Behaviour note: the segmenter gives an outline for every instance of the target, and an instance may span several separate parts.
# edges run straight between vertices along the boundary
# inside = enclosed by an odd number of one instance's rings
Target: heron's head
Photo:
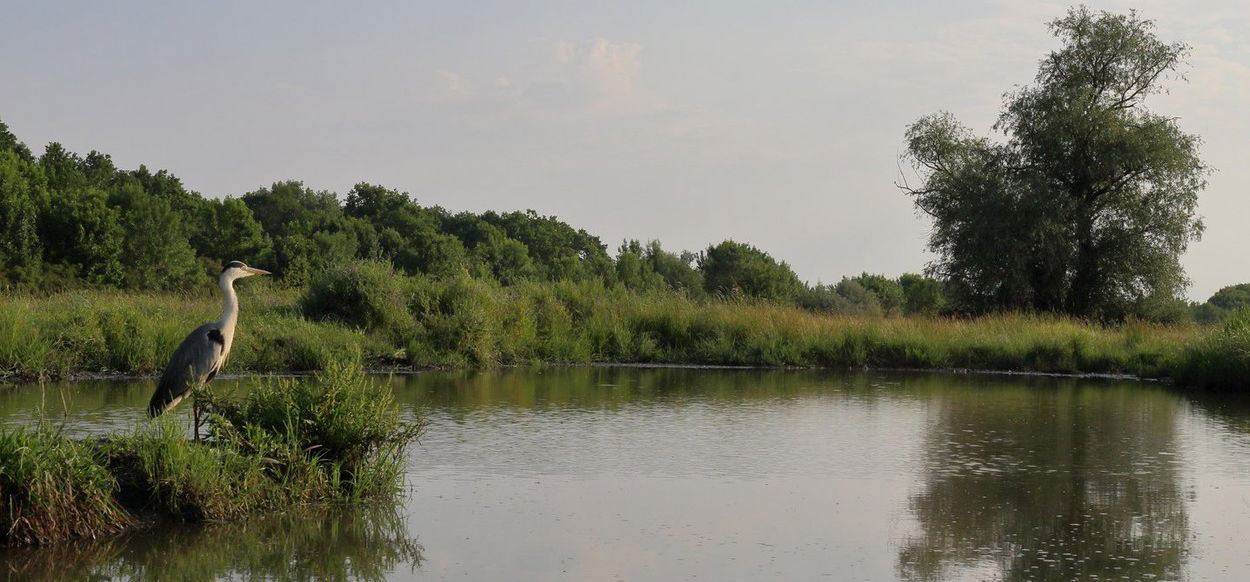
[[[230,261],[223,269],[221,276],[223,279],[232,280],[257,275],[268,275],[272,274],[268,271],[251,267],[240,261]]]

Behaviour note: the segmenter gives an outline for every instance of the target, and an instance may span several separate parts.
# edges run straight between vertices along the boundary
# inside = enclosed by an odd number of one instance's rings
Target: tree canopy
[[[1250,310],[1250,283],[1244,283],[1224,287],[1220,289],[1209,298],[1205,303],[1194,306],[1193,313],[1194,319],[1200,323],[1211,324],[1223,322],[1232,314],[1240,310]]]
[[[343,199],[332,192],[314,189],[297,180],[280,181],[236,197],[208,198],[188,189],[167,170],[118,170],[108,155],[93,151],[82,157],[53,142],[37,157],[0,123],[0,288],[48,290],[85,286],[156,290],[175,290],[209,286],[225,261],[240,260],[275,271],[279,284],[303,285],[332,267],[358,260],[385,260],[402,272],[440,277],[475,276],[510,285],[529,280],[595,280],[639,290],[673,289],[703,295],[705,277],[695,253],[666,251],[659,241],[626,241],[613,259],[599,238],[553,217],[527,211],[452,214],[440,207],[422,205],[411,194],[364,182],[356,184]],[[769,299],[788,299],[801,283],[788,267],[749,245],[732,244],[710,248],[712,276],[745,293]]]
[[[1153,23],[1135,14],[1095,13],[1081,6],[1049,24],[1062,46],[1042,60],[1034,82],[1006,95],[1005,106],[994,128],[1007,137],[1003,143],[976,136],[946,112],[926,116],[906,129],[907,157],[922,176],[918,186],[901,185],[920,210],[934,219],[928,246],[938,255],[929,272],[945,282],[957,309],[974,312],[1010,309],[1037,309],[1100,319],[1115,319],[1156,309],[1159,302],[1176,302],[1187,282],[1178,258],[1203,230],[1195,208],[1208,171],[1198,156],[1199,137],[1184,133],[1172,118],[1147,110],[1146,98],[1163,90],[1163,81],[1177,77],[1188,50],[1185,44],[1157,40]]]
[[[717,245],[710,246],[700,259],[699,265],[704,277],[705,289],[712,294],[728,295],[739,293],[749,297],[773,300],[792,300],[804,286],[787,263],[777,261],[767,253],[749,244],[727,240]]]

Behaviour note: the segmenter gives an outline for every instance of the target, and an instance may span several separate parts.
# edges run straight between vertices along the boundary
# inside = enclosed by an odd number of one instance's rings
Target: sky
[[[279,180],[296,179],[315,189],[345,193],[360,180],[408,192],[421,203],[458,211],[535,209],[600,236],[613,252],[623,238],[660,239],[669,250],[698,250],[727,238],[748,242],[787,262],[808,282],[830,282],[865,271],[890,275],[920,271],[934,257],[925,250],[930,224],[894,184],[917,176],[901,160],[905,127],[926,114],[947,110],[980,134],[990,135],[1005,91],[1032,81],[1040,59],[1059,46],[1044,24],[1066,13],[1068,2],[978,0],[591,2],[197,2],[23,3],[6,7],[0,35],[0,119],[36,152],[53,140],[80,154],[94,149],[110,154],[119,167],[166,168],[204,196],[238,196]],[[1123,12],[1131,8],[1156,21],[1159,38],[1191,44],[1190,64],[1147,105],[1203,139],[1202,158],[1215,170],[1199,199],[1206,232],[1181,260],[1192,282],[1188,296],[1202,301],[1222,286],[1250,281],[1250,196],[1250,12],[1241,0],[1089,2],[1091,9]]]

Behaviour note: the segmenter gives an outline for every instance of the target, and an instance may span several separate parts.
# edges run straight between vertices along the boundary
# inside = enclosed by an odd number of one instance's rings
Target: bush
[[[389,263],[374,261],[359,261],[344,267],[329,270],[320,275],[313,281],[299,302],[303,313],[310,318],[335,320],[373,330],[383,331],[396,340],[410,335],[414,327],[414,323],[406,308],[405,279],[394,272]]]

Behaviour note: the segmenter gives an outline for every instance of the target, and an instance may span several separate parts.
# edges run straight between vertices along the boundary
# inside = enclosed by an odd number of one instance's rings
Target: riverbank
[[[208,419],[204,441],[188,440],[185,425],[168,416],[136,428],[135,432],[94,439],[71,439],[49,426],[0,428],[0,545],[42,545],[68,540],[112,535],[130,528],[159,521],[200,522],[238,519],[256,513],[321,503],[392,499],[399,491],[406,447],[420,435],[422,422],[401,420],[389,389],[364,375],[357,362],[336,363],[309,379],[265,379],[242,400],[229,400],[204,392],[197,398]]]
[[[674,292],[634,292],[597,283],[526,283],[504,287],[469,278],[435,279],[399,276],[366,264],[331,275],[303,291],[240,287],[243,311],[227,373],[311,372],[359,353],[369,367],[408,369],[593,362],[853,368],[961,369],[1020,372],[1129,375],[1215,389],[1238,389],[1250,385],[1250,318],[1237,316],[1218,328],[1133,322],[1106,327],[1053,316],[1007,314],[965,319],[932,317],[868,317],[815,313],[798,308],[744,300],[698,299]],[[43,298],[0,298],[0,371],[9,378],[64,378],[79,375],[156,375],[188,330],[219,315],[220,299],[211,295],[125,294],[95,291],[64,293]]]

